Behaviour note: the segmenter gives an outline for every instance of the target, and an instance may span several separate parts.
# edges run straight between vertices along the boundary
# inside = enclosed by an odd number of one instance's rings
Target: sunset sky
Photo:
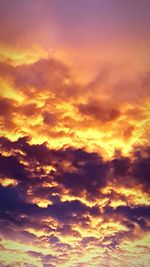
[[[0,0],[0,267],[150,267],[150,262],[150,100],[150,0]]]

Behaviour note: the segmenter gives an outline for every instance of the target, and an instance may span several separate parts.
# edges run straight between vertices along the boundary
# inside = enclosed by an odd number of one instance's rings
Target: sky
[[[91,0],[0,0],[0,189],[0,267],[150,267],[150,145],[150,59],[149,55],[150,39],[149,31],[150,19],[149,12],[150,0]]]

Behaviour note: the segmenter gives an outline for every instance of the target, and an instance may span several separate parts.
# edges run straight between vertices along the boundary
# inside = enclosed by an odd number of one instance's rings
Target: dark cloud
[[[117,109],[110,107],[107,105],[105,105],[98,101],[94,99],[90,99],[86,104],[78,104],[77,107],[79,111],[82,115],[90,117],[97,120],[98,121],[103,122],[107,122],[112,121],[119,117],[120,113]]]
[[[13,149],[21,149],[26,155],[24,158],[25,162],[27,159],[28,166],[26,168],[32,177],[30,183],[38,184],[40,187],[41,181],[34,179],[33,181],[33,177],[42,174],[42,172],[36,173],[35,169],[36,169],[37,164],[41,164],[41,171],[43,166],[49,164],[55,167],[57,171],[52,171],[45,175],[45,181],[50,181],[48,182],[56,181],[61,184],[67,189],[69,189],[72,194],[77,195],[87,194],[87,197],[91,198],[95,198],[99,194],[99,190],[106,185],[106,179],[108,168],[107,164],[95,153],[90,153],[86,152],[81,149],[77,149],[70,148],[58,150],[54,150],[48,149],[46,145],[30,145],[24,137],[16,142],[12,142]],[[24,167],[15,157],[7,158],[4,157],[4,162],[5,160],[8,165],[8,161],[12,160],[17,162],[14,166],[13,178],[22,179],[26,182],[25,172]],[[53,192],[57,193],[58,192],[55,187],[51,187],[51,189],[46,188],[34,187],[33,189],[36,196],[45,197],[43,196],[50,196]],[[3,138],[1,139],[2,147],[8,150],[11,145],[8,140]],[[33,166],[32,169],[32,175],[30,172],[30,168],[31,162]],[[65,165],[69,165],[70,167],[66,169]],[[11,163],[10,168],[9,173],[11,170]],[[21,169],[20,171],[19,166]]]
[[[84,215],[88,214],[88,213],[92,215],[92,216],[96,216],[99,215],[99,211],[98,207],[93,207],[91,208],[83,204],[79,201],[77,200],[73,200],[75,201],[68,201],[57,203],[54,204],[48,207],[48,212],[50,212],[54,218],[56,218],[61,221],[65,221],[69,222],[69,220],[71,220],[75,222],[79,222],[80,220],[82,221]]]
[[[82,219],[84,223],[84,215],[89,214],[91,214],[91,216],[98,216],[99,212],[99,211],[98,207],[93,207],[91,208],[81,203],[81,202],[76,200],[72,201],[58,202],[48,206],[47,208],[40,208],[34,204],[27,203],[25,199],[21,196],[20,196],[18,191],[17,193],[17,189],[13,187],[9,187],[5,188],[4,187],[0,187],[0,205],[3,217],[4,218],[6,218],[7,211],[9,214],[13,214],[15,216],[19,216],[19,214],[21,214],[35,218],[37,217],[42,218],[47,217],[51,217],[61,222],[68,222],[68,223],[82,221]]]
[[[113,161],[111,162],[114,169],[114,173],[115,177],[118,176],[122,176],[124,177],[128,175],[130,166],[131,166],[131,160],[129,158],[121,157],[118,159],[111,160]]]
[[[59,241],[58,237],[57,237],[53,235],[52,234],[49,238],[49,243],[57,243]]]
[[[149,181],[150,173],[150,163],[149,165],[150,159],[150,152],[149,147],[142,147],[140,148],[135,148],[135,150],[131,158],[127,157],[124,157],[120,155],[116,155],[116,158],[113,159],[110,164],[110,168],[112,168],[113,172],[113,176],[116,183],[121,183],[121,184],[126,186],[127,187],[133,187],[139,185],[143,187],[145,192],[149,191],[150,189]]]
[[[130,235],[134,234],[135,223],[139,225],[140,229],[145,232],[150,230],[150,228],[147,222],[147,219],[149,222],[150,216],[150,206],[145,206],[139,205],[137,206],[132,206],[134,207],[126,206],[118,206],[117,208],[113,208],[108,206],[105,208],[105,215],[111,217],[109,218],[114,218],[116,217],[118,221],[121,221],[128,229],[128,234],[129,232],[128,238],[130,238]],[[122,237],[124,237],[124,232],[123,232],[119,238]]]
[[[85,157],[83,156],[81,151],[79,150],[74,152],[74,158],[71,163],[75,170],[73,173],[73,171],[65,172],[67,171],[61,172],[58,176],[56,173],[56,180],[60,183],[64,185],[67,189],[69,189],[72,194],[77,195],[82,195],[85,193],[89,196],[87,197],[93,198],[97,196],[99,192],[100,189],[105,186],[106,182],[107,166],[99,157],[98,155],[90,153],[86,153]]]
[[[131,208],[133,207],[123,206],[119,206],[115,211],[115,212],[123,215],[123,214],[128,217],[128,218],[132,220],[132,219],[137,218],[150,218],[150,206],[141,206],[135,207]]]
[[[150,188],[150,153],[149,156],[146,158],[139,157],[137,160],[135,160],[132,170],[132,176],[136,178],[138,182],[144,186],[145,186],[145,190],[147,191],[148,190],[149,192]]]
[[[20,194],[23,193],[19,191],[20,187],[16,186],[17,187],[8,186],[10,187],[4,187],[0,186],[0,200],[1,211],[9,211],[14,214],[16,213],[17,214],[21,213],[30,214],[33,210],[33,214],[35,214],[38,208],[36,205],[28,204],[25,202],[25,195]]]
[[[21,164],[15,156],[2,156],[0,153],[0,177],[5,178],[13,178],[19,180],[26,180],[28,179],[26,170],[25,169],[23,164]]]
[[[41,164],[47,164],[51,163],[54,154],[58,153],[54,150],[49,150],[46,144],[38,145],[31,145],[29,144],[30,138],[27,136],[25,137],[20,138],[16,141],[12,142],[8,139],[4,137],[0,137],[0,146],[3,151],[10,151],[18,157],[20,156],[16,152],[20,151],[24,152],[25,156],[24,155],[24,160],[27,160],[29,163],[34,161],[35,163],[37,162]],[[20,155],[21,158],[21,153]]]
[[[93,199],[101,196],[99,191],[106,186],[109,180],[120,185],[133,187],[139,184],[147,191],[149,188],[149,152],[148,148],[140,154],[137,149],[132,158],[119,156],[110,161],[104,161],[97,153],[90,153],[80,149],[68,148],[57,150],[49,149],[46,144],[36,145],[30,145],[27,137],[21,138],[14,142],[9,141],[8,139],[2,137],[0,140],[0,146],[3,151],[11,151],[14,156],[4,156],[0,155],[0,162],[1,176],[2,178],[9,177],[17,180],[22,183],[23,183],[28,189],[31,183],[32,187],[30,190],[34,196],[49,199],[57,203],[60,201],[59,196],[62,192],[61,185],[68,190],[72,194],[75,196],[81,196],[86,195],[87,198]],[[42,186],[44,182],[51,183],[56,181],[58,185],[47,187]],[[50,170],[49,173],[45,172],[44,166],[48,166],[53,166],[55,170]],[[23,160],[26,164],[25,165],[19,162]],[[39,177],[44,177],[44,180],[43,180]]]

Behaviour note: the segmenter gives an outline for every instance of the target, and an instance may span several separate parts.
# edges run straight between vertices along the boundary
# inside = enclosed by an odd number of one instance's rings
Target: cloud
[[[124,206],[119,206],[115,209],[108,207],[106,207],[106,213],[113,212],[117,214],[123,216],[121,217],[126,218],[132,221],[136,220],[137,219],[141,220],[139,219],[145,218],[143,219],[149,218],[150,214],[149,213],[150,207],[148,206],[140,206],[136,207]]]
[[[88,103],[82,104],[78,104],[78,106],[77,106],[79,111],[83,116],[87,116],[92,118],[95,119],[97,120],[95,121],[105,122],[103,123],[107,122],[112,121],[118,118],[120,114],[120,113],[117,109],[110,107],[107,105],[101,103],[96,100],[92,99],[90,99]]]
[[[14,119],[14,114],[16,111],[16,105],[15,101],[11,100],[7,98],[0,97],[0,116],[1,120],[0,122],[2,130],[4,128],[5,128],[10,130],[16,127],[16,126],[13,119]]]
[[[27,174],[24,168],[23,164],[22,164],[18,161],[16,157],[12,156],[5,157],[5,156],[0,155],[0,161],[1,177],[3,178],[8,177],[13,178],[19,180],[26,180],[28,179]]]
[[[33,63],[29,64],[24,64],[15,66],[10,63],[4,62],[0,63],[1,74],[3,78],[11,82],[11,86],[13,85],[15,89],[24,93],[26,97],[30,95],[30,97],[37,97],[43,90],[47,95],[56,94],[58,98],[63,99],[69,98],[74,96],[78,93],[74,90],[79,86],[73,82],[73,78],[70,70],[68,66],[59,60],[52,58],[42,58]]]
[[[37,103],[30,103],[19,107],[18,110],[19,111],[24,115],[28,117],[34,116],[39,115],[37,114],[41,111],[40,110],[36,104]]]
[[[69,165],[70,163],[70,171],[68,166],[68,171],[64,171],[60,169],[59,173],[55,175],[56,177],[56,181],[57,181],[65,186],[65,188],[69,189],[71,193],[77,196],[86,194],[90,198],[98,197],[97,196],[99,193],[100,188],[104,187],[106,183],[107,164],[103,163],[103,162],[99,156],[94,153],[87,153],[81,150],[74,150],[68,149],[66,154],[68,154],[66,160],[67,161],[63,164]]]
[[[133,156],[132,158],[126,157],[122,157],[116,158],[111,161],[111,165],[113,169],[113,175],[115,178],[117,182],[121,182],[122,183],[126,186],[128,187],[130,184],[131,188],[132,186],[141,185],[144,189],[145,191],[149,192],[149,178],[148,180],[150,170],[149,169],[149,160],[150,158],[149,147],[144,147],[139,149],[137,147],[135,151],[134,150]]]
[[[150,184],[149,180],[150,174],[150,167],[149,163],[150,157],[150,153],[149,149],[146,149],[146,152],[148,152],[148,156],[144,158],[141,157],[143,156],[137,156],[139,157],[135,160],[135,164],[133,166],[132,173],[135,178],[136,178],[139,183],[145,186],[145,190],[149,190]]]
[[[38,91],[39,90],[45,90],[55,92],[60,86],[63,87],[64,80],[68,78],[68,76],[69,76],[67,67],[62,63],[56,60],[50,59],[51,60],[46,59],[42,59],[32,64],[28,65],[24,65],[16,67],[15,74],[15,85],[20,88],[24,88],[22,89],[29,88],[27,89],[33,88]]]
[[[134,144],[146,144],[146,125],[148,117],[148,95],[149,73],[145,74],[141,71],[138,76],[134,74],[131,78],[127,76],[122,68],[119,69],[113,66],[101,65],[101,71],[98,77],[90,83],[86,85],[81,85],[77,83],[70,66],[55,58],[42,58],[32,63],[15,65],[11,62],[5,62],[1,63],[2,75],[2,80],[1,101],[3,108],[1,115],[1,126],[3,130],[3,135],[8,136],[14,141],[19,137],[26,135],[30,136],[34,144],[46,141],[50,144],[60,147],[70,144],[77,147],[85,147],[92,152],[91,143],[93,147],[106,153],[112,156],[115,149],[121,149],[123,152],[131,150]],[[139,125],[139,119],[144,123]],[[6,108],[8,112],[4,114]]]
[[[113,161],[111,163],[114,169],[114,176],[121,176],[123,177],[127,175],[129,171],[129,169],[131,165],[132,164],[130,159],[129,158],[121,157],[118,159],[111,160]]]
[[[150,75],[148,63],[148,5],[145,3],[133,5],[127,1],[121,5],[118,0],[116,5],[99,3],[102,1],[61,1],[38,1],[0,0],[0,32],[1,36],[0,47],[0,126],[1,130],[0,143],[0,260],[2,267],[29,267],[59,266],[67,267],[96,266],[124,266],[131,267],[149,266],[149,251],[150,215],[149,182],[150,170],[149,166],[150,156],[148,125],[149,115],[149,95]]]
[[[149,232],[148,219],[149,221],[149,206],[144,201],[135,204],[130,197],[125,195],[126,190],[131,190],[130,192],[136,192],[138,186],[142,189],[136,195],[145,194],[147,190],[145,184],[147,179],[140,180],[136,170],[141,170],[140,177],[144,174],[144,169],[140,164],[147,164],[147,158],[149,154],[149,148],[139,147],[134,150],[130,157],[123,157],[120,152],[115,154],[113,159],[105,159],[95,152],[90,153],[83,149],[79,149],[71,147],[59,149],[50,149],[47,144],[36,145],[30,144],[30,139],[26,137],[20,138],[16,141],[11,141],[3,136],[0,140],[0,148],[2,153],[1,175],[2,179],[6,175],[13,179],[17,179],[19,183],[15,185],[0,186],[0,204],[1,208],[0,219],[0,238],[9,242],[18,242],[24,244],[26,255],[37,261],[39,266],[51,264],[55,266],[60,264],[64,264],[71,259],[74,261],[79,253],[83,264],[85,250],[81,247],[87,248],[91,256],[91,261],[95,261],[97,265],[101,259],[105,259],[104,254],[115,250],[118,254],[124,241],[129,242],[141,238]],[[45,200],[51,201],[45,206],[39,206],[39,198],[42,204]],[[120,202],[115,206],[111,206],[112,201],[120,201],[124,201],[124,205]],[[97,253],[101,249],[102,254],[97,258],[94,253],[93,250]],[[125,191],[116,191],[123,187]],[[74,263],[74,265],[80,264],[80,261]],[[9,166],[8,170],[5,165]],[[9,155],[5,156],[9,151]],[[47,166],[51,166],[49,170]]]
[[[57,120],[56,115],[47,111],[46,110],[43,114],[43,122],[48,125],[51,126],[51,125],[54,126],[57,124]]]
[[[51,59],[41,59],[33,63],[14,66],[9,63],[1,63],[3,80],[17,95],[1,93],[1,124],[5,130],[0,139],[0,167],[1,171],[0,185],[0,200],[1,205],[0,222],[0,239],[25,245],[25,256],[31,257],[36,266],[52,265],[57,266],[67,264],[71,260],[74,266],[87,264],[87,257],[86,252],[88,251],[91,264],[100,265],[101,259],[106,260],[105,253],[115,251],[119,254],[124,241],[131,242],[141,239],[149,233],[148,223],[149,219],[148,195],[149,189],[149,148],[141,138],[146,131],[147,111],[147,105],[144,99],[148,93],[141,93],[141,104],[135,99],[131,102],[128,97],[124,97],[125,90],[116,96],[117,88],[113,82],[110,89],[105,82],[105,74],[109,78],[109,71],[104,72],[102,77],[96,81],[86,86],[80,86],[73,81],[69,67],[57,60]],[[147,86],[149,80],[143,76],[143,82],[141,77],[132,84],[134,93],[137,86]],[[122,148],[126,149],[129,145],[131,153],[124,153]],[[76,258],[81,258],[81,262],[76,262]],[[107,92],[101,88],[106,85]],[[111,151],[111,157],[105,155]],[[139,120],[143,123],[141,127],[138,123]],[[17,98],[20,92],[22,98]],[[8,248],[5,243],[4,251]],[[47,251],[47,247],[51,249],[51,252]],[[98,92],[97,99],[94,95]]]

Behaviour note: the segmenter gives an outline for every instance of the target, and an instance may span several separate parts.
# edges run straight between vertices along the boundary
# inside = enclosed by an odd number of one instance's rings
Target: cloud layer
[[[8,258],[6,262],[19,266],[16,256],[20,254],[25,256],[21,262],[26,265],[29,257],[34,266],[45,266],[44,264],[55,266],[82,266],[82,264],[97,265],[101,262],[105,262],[107,253],[111,264],[116,264],[116,260],[113,256],[114,249],[118,255],[117,264],[122,260],[122,253],[125,253],[129,257],[133,257],[134,264],[140,264],[141,260],[147,264],[149,263],[146,258],[148,246],[143,243],[149,232],[149,220],[150,208],[148,204],[149,200],[149,172],[150,148],[141,147],[134,151],[131,157],[117,156],[110,160],[104,160],[101,156],[96,153],[89,153],[82,149],[78,149],[71,147],[56,150],[47,148],[46,144],[36,145],[30,145],[28,138],[21,138],[13,142],[8,139],[3,137],[0,141],[2,154],[0,158],[1,176],[0,180],[1,184],[0,191],[1,221],[2,260],[7,250],[15,255],[13,259]],[[131,242],[134,242],[133,251],[126,251],[125,245]],[[140,252],[140,242],[144,252],[141,256]],[[140,259],[134,257],[135,250]],[[76,259],[80,254],[80,259]],[[127,266],[131,266],[129,261]],[[20,244],[24,244],[22,248]]]
[[[149,251],[150,231],[150,188],[149,179],[150,175],[149,118],[149,89],[150,85],[149,50],[149,1],[136,1],[136,4],[131,1],[89,1],[68,1],[22,0],[6,1],[0,0],[0,7],[0,133],[0,267],[118,267],[122,266],[131,267],[148,267],[150,263]]]

